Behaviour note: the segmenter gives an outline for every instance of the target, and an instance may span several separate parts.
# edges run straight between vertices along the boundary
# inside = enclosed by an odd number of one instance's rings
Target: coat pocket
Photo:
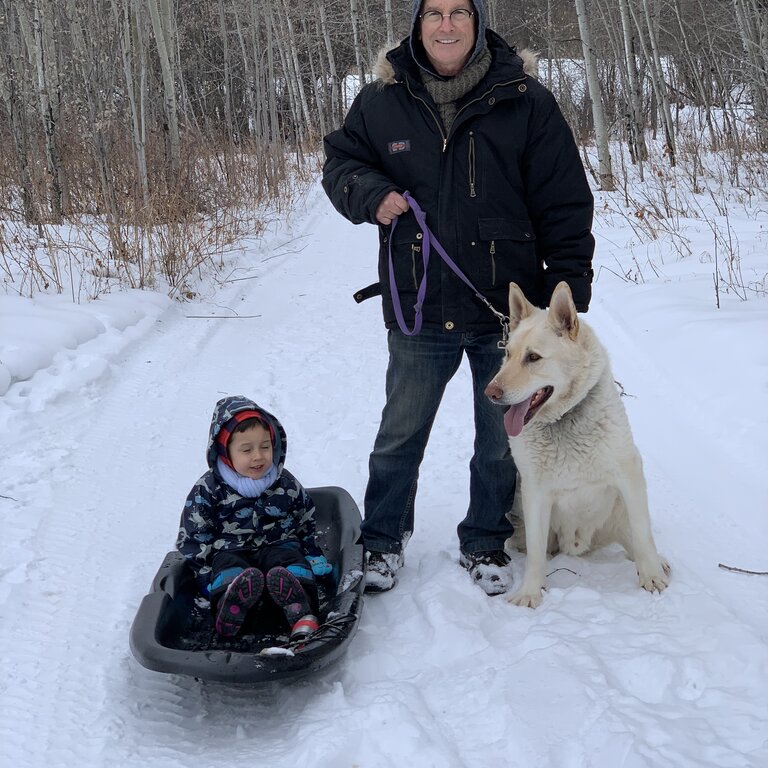
[[[486,286],[493,287],[513,281],[520,283],[528,283],[536,272],[537,261],[535,243],[536,237],[530,221],[519,219],[495,218],[478,219],[479,239],[485,251],[482,263],[482,280]]]
[[[391,251],[394,271],[398,292],[403,293],[415,293],[423,276],[423,233],[419,231],[414,231],[408,227],[398,226],[393,234],[388,234],[381,240],[380,278],[385,284],[389,285],[389,249],[391,240]]]

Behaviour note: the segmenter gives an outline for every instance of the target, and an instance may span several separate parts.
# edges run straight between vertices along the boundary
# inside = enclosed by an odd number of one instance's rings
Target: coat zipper
[[[476,197],[475,172],[475,145],[474,134],[471,130],[469,141],[468,171],[469,175],[469,194],[472,198]]]
[[[411,96],[418,101],[422,103],[424,107],[434,120],[442,139],[442,151],[445,152],[447,145],[447,135],[444,133],[442,123],[439,117],[432,111],[427,102],[412,91],[410,84],[407,78],[402,78]]]
[[[490,247],[490,252],[492,272],[492,285],[496,285],[496,264],[495,255],[496,251],[495,246],[495,240],[491,240]]]

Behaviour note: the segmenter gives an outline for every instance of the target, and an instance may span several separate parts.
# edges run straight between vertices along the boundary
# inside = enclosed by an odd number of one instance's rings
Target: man
[[[517,480],[500,409],[493,406],[482,392],[501,363],[499,319],[457,275],[454,269],[434,252],[424,275],[422,252],[424,233],[403,193],[407,190],[426,215],[426,224],[462,273],[498,312],[506,314],[509,281],[517,281],[530,301],[545,308],[558,281],[568,281],[578,309],[586,312],[591,294],[593,239],[591,233],[593,200],[573,137],[552,95],[524,70],[522,59],[494,32],[486,28],[485,0],[416,0],[410,36],[377,63],[378,82],[367,85],[356,98],[342,128],[326,136],[323,186],[336,209],[353,223],[367,222],[379,225],[379,275],[389,350],[385,406],[370,462],[362,530],[368,561],[366,588],[373,592],[393,588],[414,523],[414,505],[419,468],[442,394],[466,352],[472,373],[475,425],[474,454],[470,463],[470,501],[466,516],[458,527],[460,562],[487,594],[500,594],[512,586],[504,544],[512,529],[505,515],[511,507]],[[408,335],[416,326],[417,302],[423,324],[418,334]],[[419,288],[427,291],[419,303]]]

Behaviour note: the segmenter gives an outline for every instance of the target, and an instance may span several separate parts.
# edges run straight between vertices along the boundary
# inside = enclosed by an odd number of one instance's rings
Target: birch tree
[[[169,166],[168,182],[171,189],[175,190],[179,188],[181,161],[181,140],[179,128],[176,91],[173,62],[174,52],[174,41],[173,26],[175,22],[171,10],[171,0],[147,0],[162,77],[164,113],[165,121],[163,125]]]
[[[642,116],[642,94],[637,65],[636,54],[635,29],[632,23],[628,6],[629,0],[619,0],[624,58],[624,70],[627,76],[627,102],[629,109],[629,127],[630,157],[639,165],[641,180],[643,175],[642,170],[643,161],[647,159],[648,153]]]
[[[598,160],[598,176],[601,189],[605,191],[613,191],[615,187],[608,141],[608,135],[594,50],[592,46],[590,25],[585,0],[575,0],[575,4],[582,44],[585,66],[586,77],[591,103],[597,148]]]
[[[752,94],[754,111],[759,133],[761,147],[768,150],[768,4],[763,0],[733,0],[733,4],[743,49],[747,59],[746,73]]]
[[[120,57],[128,100],[129,118],[128,128],[134,153],[142,203],[145,209],[149,209],[150,199],[150,189],[146,153],[146,126],[145,97],[147,78],[146,46],[143,19],[138,0],[112,0],[112,16],[118,35]]]
[[[15,18],[11,11],[9,0],[3,0],[2,11],[6,23],[1,40],[4,44],[5,54],[0,71],[0,96],[8,118],[8,123],[13,142],[14,154],[19,176],[19,184],[24,220],[30,224],[40,223],[31,169],[25,97],[21,91],[24,82],[23,73],[25,65],[22,55],[18,29]]]
[[[52,60],[56,60],[47,43],[52,38],[48,27],[52,22],[47,12],[49,8],[45,0],[33,0],[31,15],[27,5],[28,0],[19,0],[15,4],[19,26],[24,39],[29,58],[34,68],[39,118],[41,122],[44,141],[47,172],[48,201],[51,220],[55,223],[61,222],[65,210],[64,189],[65,185],[59,145],[60,126],[58,105],[59,97],[54,91],[55,86],[52,80]]]

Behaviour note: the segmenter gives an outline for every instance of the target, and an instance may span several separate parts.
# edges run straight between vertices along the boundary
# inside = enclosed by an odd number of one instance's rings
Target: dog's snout
[[[495,401],[499,400],[503,395],[503,390],[493,379],[485,389],[485,395],[492,400]]]

